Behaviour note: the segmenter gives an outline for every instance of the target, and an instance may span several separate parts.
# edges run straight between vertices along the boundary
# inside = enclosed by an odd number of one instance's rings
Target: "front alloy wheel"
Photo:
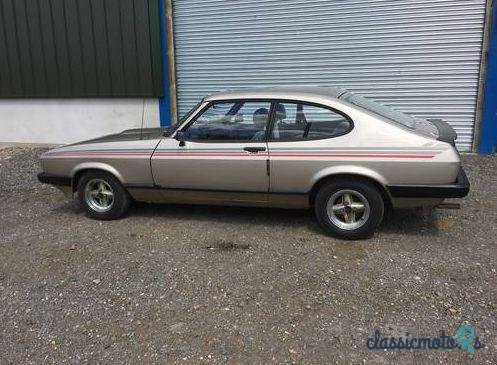
[[[112,175],[103,171],[94,170],[83,174],[78,181],[77,189],[80,202],[85,209],[88,215],[93,218],[103,220],[107,220],[116,219],[123,215],[129,207],[131,199],[128,193],[119,181]]]
[[[111,209],[114,202],[114,195],[112,187],[108,184],[105,180],[96,178],[98,179],[93,179],[88,182],[85,187],[85,198],[86,204],[90,206],[94,211],[101,213],[105,212]]]

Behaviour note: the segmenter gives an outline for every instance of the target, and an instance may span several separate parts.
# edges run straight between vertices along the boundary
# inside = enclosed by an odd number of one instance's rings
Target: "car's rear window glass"
[[[424,119],[411,116],[402,112],[386,106],[372,100],[350,92],[345,93],[340,99],[367,110],[385,118],[390,121],[407,128],[413,131],[420,132],[423,134],[438,137],[438,132],[436,126]]]

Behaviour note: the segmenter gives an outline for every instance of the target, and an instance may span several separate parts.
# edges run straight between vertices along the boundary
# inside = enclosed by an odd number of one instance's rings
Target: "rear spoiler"
[[[441,119],[427,119],[427,121],[431,122],[437,128],[438,132],[438,136],[437,140],[445,142],[450,144],[455,147],[455,141],[457,138],[457,134],[455,130],[446,122]]]

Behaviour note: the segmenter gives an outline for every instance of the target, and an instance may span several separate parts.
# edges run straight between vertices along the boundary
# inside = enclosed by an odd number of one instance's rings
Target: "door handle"
[[[267,149],[264,147],[244,147],[244,151],[251,153],[256,153],[265,151]]]

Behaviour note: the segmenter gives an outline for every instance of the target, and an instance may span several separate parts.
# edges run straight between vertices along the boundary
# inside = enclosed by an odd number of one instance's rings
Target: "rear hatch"
[[[455,146],[455,141],[457,138],[457,134],[453,128],[446,122],[441,119],[425,119],[411,116],[361,96],[348,91],[346,91],[339,96],[340,99],[378,115],[397,125],[409,130],[410,131],[418,134],[445,142]]]

